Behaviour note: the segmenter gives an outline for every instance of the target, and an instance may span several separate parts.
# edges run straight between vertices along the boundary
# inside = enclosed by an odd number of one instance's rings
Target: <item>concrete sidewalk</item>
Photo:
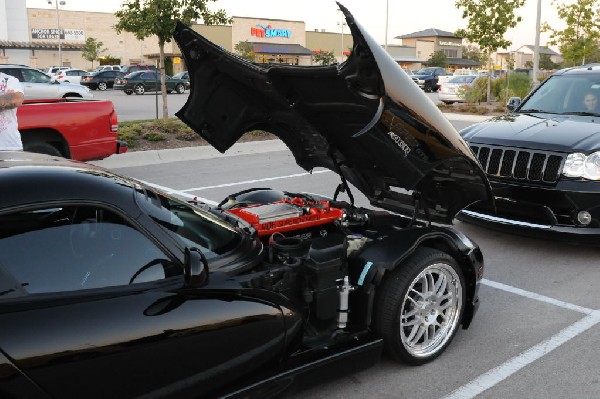
[[[111,156],[102,160],[89,162],[110,169],[114,168],[137,167],[147,165],[153,165],[172,162],[235,156],[249,154],[256,154],[277,151],[287,150],[287,147],[280,140],[268,140],[264,141],[260,141],[240,143],[235,144],[223,155],[211,146],[198,146],[172,149],[141,151],[137,151]],[[444,115],[451,121],[469,121],[475,123],[483,121],[490,118],[491,116],[458,114],[445,113]]]

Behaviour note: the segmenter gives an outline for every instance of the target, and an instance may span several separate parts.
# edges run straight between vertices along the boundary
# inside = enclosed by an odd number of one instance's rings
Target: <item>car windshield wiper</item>
[[[555,112],[544,111],[546,110],[534,109],[521,109],[516,112],[521,113],[553,113]]]
[[[600,114],[594,112],[582,111],[573,111],[569,112],[564,112],[560,114],[563,115],[572,115],[591,116],[600,116]]]

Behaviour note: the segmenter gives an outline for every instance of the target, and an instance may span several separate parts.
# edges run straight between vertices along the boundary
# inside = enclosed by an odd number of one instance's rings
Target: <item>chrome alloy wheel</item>
[[[400,320],[400,332],[402,344],[411,355],[417,357],[428,357],[443,347],[452,336],[458,325],[463,302],[461,280],[453,267],[445,263],[434,263],[425,268],[411,283],[402,301]]]

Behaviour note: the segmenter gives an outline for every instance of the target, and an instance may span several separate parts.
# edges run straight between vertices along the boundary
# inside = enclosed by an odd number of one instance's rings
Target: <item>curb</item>
[[[227,152],[223,154],[210,146],[199,146],[170,149],[129,152],[122,154],[112,155],[102,160],[94,161],[90,161],[89,163],[107,168],[116,168],[137,167],[175,162],[235,156],[288,150],[284,143],[279,140],[265,140],[252,142],[238,143],[234,144]],[[453,113],[444,113],[448,120],[459,121],[469,121],[475,123],[489,119],[492,116],[463,114]]]

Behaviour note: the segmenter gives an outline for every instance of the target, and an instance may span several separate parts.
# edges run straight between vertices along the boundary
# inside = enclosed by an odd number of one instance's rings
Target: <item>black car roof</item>
[[[125,208],[132,202],[132,188],[136,183],[132,180],[116,175],[105,169],[89,164],[41,154],[22,152],[0,151],[0,185],[4,187],[10,187],[10,190],[3,190],[3,194],[0,198],[0,212],[6,208],[51,201],[62,201],[75,200],[101,202],[109,202]]]

